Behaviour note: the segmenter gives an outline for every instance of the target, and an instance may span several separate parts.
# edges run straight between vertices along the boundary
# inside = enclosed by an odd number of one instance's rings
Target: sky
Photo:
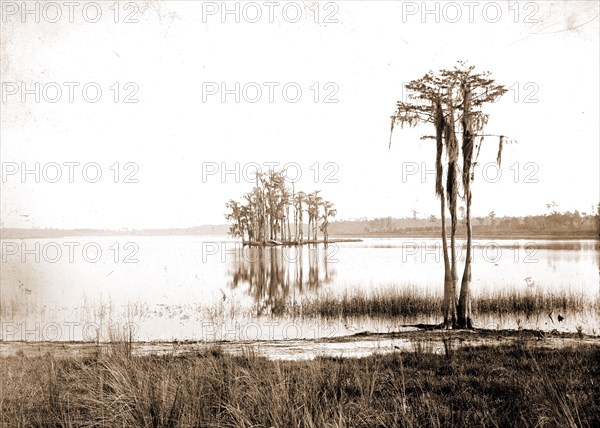
[[[552,201],[560,211],[575,210],[589,213],[600,200],[599,99],[599,3],[595,1],[466,2],[339,1],[243,2],[148,1],[144,2],[80,2],[71,9],[60,1],[49,7],[39,3],[1,2],[0,65],[2,98],[0,106],[1,226],[31,228],[172,228],[224,223],[225,203],[251,190],[254,169],[287,168],[289,185],[306,192],[317,189],[337,206],[339,219],[438,215],[433,174],[435,147],[420,136],[434,133],[430,124],[411,129],[395,129],[389,150],[390,120],[396,101],[408,96],[403,85],[433,69],[452,68],[460,59],[491,75],[510,90],[502,98],[484,109],[491,115],[485,133],[506,135],[516,142],[505,145],[501,168],[495,166],[498,138],[485,138],[473,187],[473,211],[475,216],[546,214]]]

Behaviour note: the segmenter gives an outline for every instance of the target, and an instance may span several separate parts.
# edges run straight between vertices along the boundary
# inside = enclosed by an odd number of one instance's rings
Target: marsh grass
[[[340,317],[374,316],[391,317],[421,315],[431,315],[441,313],[441,298],[433,293],[420,292],[410,286],[409,288],[377,288],[369,292],[358,289],[349,292],[343,295],[324,294],[314,297],[304,297],[298,303],[290,308],[292,316],[335,318]]]
[[[445,356],[427,352],[427,344],[416,344],[413,352],[378,355],[361,359],[321,358],[310,361],[270,361],[248,352],[240,356],[229,356],[216,347],[202,353],[183,356],[134,356],[124,353],[100,353],[94,358],[56,359],[50,355],[29,358],[24,356],[5,358],[0,365],[0,424],[4,427],[32,426],[57,427],[93,426],[171,427],[327,427],[458,426],[598,426],[600,411],[600,352],[597,347],[564,348],[560,350],[528,348],[522,345],[477,348],[465,347],[449,350]]]
[[[284,302],[278,302],[278,315],[286,313],[292,316],[336,318],[368,316],[373,317],[390,317],[413,318],[421,316],[436,316],[442,313],[442,296],[437,293],[420,290],[415,287],[377,287],[368,292],[359,289],[353,290],[341,295],[330,293],[325,293],[311,297],[305,297],[293,302],[288,301],[283,309]],[[501,290],[488,292],[472,297],[472,307],[475,315],[521,315],[528,317],[538,314],[547,314],[552,311],[579,312],[589,310],[600,311],[600,303],[591,300],[584,295],[567,291],[549,292],[541,290],[520,290],[508,288]]]
[[[588,300],[584,295],[567,291],[553,292],[555,293],[539,291],[536,292],[528,291],[502,290],[489,295],[478,296],[474,298],[473,305],[476,311],[483,314],[500,314],[512,313],[530,315],[542,312],[558,311],[569,312],[578,312],[592,308],[597,307],[597,303]]]

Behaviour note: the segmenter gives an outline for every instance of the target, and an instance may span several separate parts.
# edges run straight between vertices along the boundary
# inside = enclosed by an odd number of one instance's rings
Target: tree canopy
[[[485,135],[483,131],[490,116],[483,111],[484,104],[494,102],[502,96],[507,90],[504,86],[496,83],[489,72],[476,72],[474,67],[460,61],[453,69],[444,69],[437,72],[430,71],[420,78],[409,82],[405,88],[412,92],[409,98],[396,102],[396,111],[391,117],[391,131],[389,144],[391,148],[393,130],[396,125],[413,127],[430,123],[435,127],[435,136],[426,135],[421,138],[436,140],[436,170],[435,193],[440,200],[442,227],[441,233],[445,268],[444,287],[444,326],[449,327],[472,327],[470,310],[471,254],[472,241],[471,206],[472,197],[471,184],[474,178],[474,171]],[[459,197],[466,201],[467,254],[461,287],[460,300],[456,298],[458,276],[456,262],[455,242],[458,219],[457,212],[457,201]],[[451,220],[450,251],[449,257],[446,233],[446,201]],[[503,135],[496,135],[499,139],[497,161],[501,163],[503,146],[508,139]],[[444,167],[447,171],[445,183],[443,177]],[[479,143],[475,142],[479,136]]]

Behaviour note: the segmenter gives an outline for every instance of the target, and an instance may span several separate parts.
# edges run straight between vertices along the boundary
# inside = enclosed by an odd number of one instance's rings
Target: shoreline
[[[600,239],[598,235],[593,232],[577,234],[571,233],[560,234],[558,233],[529,233],[525,234],[517,233],[481,233],[473,232],[473,240],[484,239],[515,239],[519,240],[532,239],[557,240],[585,240]],[[336,237],[346,238],[359,237],[363,239],[374,238],[432,238],[441,239],[440,234],[432,232],[425,232],[419,233],[415,232],[399,233],[381,233],[359,234],[335,234]],[[466,240],[465,236],[457,231],[457,240]]]
[[[0,240],[15,239],[41,239],[82,237],[163,237],[176,236],[219,237],[226,236],[221,234],[210,234],[190,232],[184,233],[172,231],[165,231],[153,233],[148,233],[128,231],[120,232],[116,231],[103,233],[75,232],[64,231],[60,233],[24,233],[4,232],[0,234]],[[520,240],[531,239],[558,240],[600,240],[600,236],[595,231],[577,233],[482,233],[474,232],[473,239],[516,239]],[[327,243],[357,242],[373,238],[432,238],[441,239],[438,232],[412,232],[394,232],[361,234],[343,233],[331,234],[332,238]],[[303,241],[302,244],[313,243],[323,244],[324,240]],[[457,239],[467,239],[461,233],[457,232]],[[286,245],[297,245],[300,243],[286,243]],[[254,245],[263,245],[257,243]]]
[[[222,352],[232,355],[241,355],[249,351],[266,359],[282,360],[305,360],[307,355],[315,358],[320,356],[349,358],[385,354],[399,350],[410,351],[415,343],[427,343],[431,353],[439,353],[445,341],[452,340],[463,346],[503,346],[517,342],[536,347],[555,349],[571,346],[587,345],[600,347],[600,336],[567,332],[532,330],[493,330],[489,329],[457,330],[431,329],[430,326],[410,325],[414,330],[380,333],[366,331],[344,336],[313,339],[237,340],[208,340],[134,341],[95,342],[91,341],[0,341],[0,360],[20,356],[32,357],[50,355],[60,358],[77,358],[94,356],[124,349],[136,356],[149,356],[153,355],[174,356],[194,354],[217,348]]]
[[[414,332],[405,347],[401,341],[388,343],[382,336],[371,337],[375,352],[368,353],[344,351],[340,354],[315,353],[308,358],[266,358],[260,348],[245,346],[231,353],[220,343],[179,352],[183,345],[170,345],[159,352],[140,354],[127,343],[117,343],[112,347],[95,346],[92,353],[60,354],[38,347],[37,355],[18,352],[15,356],[0,357],[0,397],[3,403],[0,415],[0,426],[56,426],[131,426],[182,427],[211,426],[247,427],[251,426],[294,427],[453,426],[513,426],[516,420],[523,427],[556,426],[598,426],[600,411],[600,390],[597,380],[600,369],[600,340],[553,334],[549,337],[540,337],[532,331],[477,332],[441,331]],[[350,336],[347,343],[360,344],[364,336]],[[496,345],[478,340],[477,335],[496,340]]]
[[[279,246],[288,247],[292,246],[315,245],[322,244],[326,245],[331,244],[353,242],[363,242],[363,239],[355,238],[333,238],[335,239],[321,240],[304,240],[299,242],[297,241],[281,241],[269,240],[263,243],[254,241],[246,242],[242,241],[242,246],[257,247],[272,247]]]

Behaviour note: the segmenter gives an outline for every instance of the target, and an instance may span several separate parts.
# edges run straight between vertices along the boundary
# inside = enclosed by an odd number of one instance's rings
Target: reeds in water
[[[435,316],[442,312],[442,295],[428,289],[419,289],[413,286],[392,286],[375,287],[369,292],[357,288],[342,294],[326,293],[309,297],[303,297],[295,301],[282,302],[278,301],[278,315],[285,314],[296,317],[323,317],[328,318],[359,317],[363,316],[384,318],[388,317],[413,318]],[[589,310],[600,311],[599,299],[592,299],[580,293],[571,292],[567,290],[552,292],[538,289],[525,291],[514,288],[507,288],[502,290],[486,292],[472,297],[472,307],[475,315],[523,315],[528,317],[537,314],[547,314],[553,311],[560,312],[579,312]]]

